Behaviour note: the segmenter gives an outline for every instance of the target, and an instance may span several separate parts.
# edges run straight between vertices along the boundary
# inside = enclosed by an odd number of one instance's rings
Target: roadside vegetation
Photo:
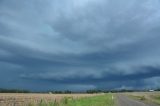
[[[151,97],[153,98],[153,102],[159,104],[160,106],[160,95],[159,96],[155,96]]]
[[[146,97],[144,96],[137,95],[139,96],[131,95],[129,95],[130,97],[137,100],[144,101],[146,100]]]
[[[128,94],[129,96],[130,97],[137,100],[147,103],[148,103],[151,104],[149,103],[153,104],[151,103],[160,105],[160,92],[150,92],[146,93],[148,92],[144,92],[142,93],[135,93],[131,94],[133,93]]]

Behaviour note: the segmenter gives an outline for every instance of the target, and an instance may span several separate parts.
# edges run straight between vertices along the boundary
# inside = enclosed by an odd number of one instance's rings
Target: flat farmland
[[[85,104],[90,103],[88,104],[89,106],[91,102],[92,103],[91,105],[98,103],[110,104],[109,106],[112,106],[113,102],[113,100],[111,100],[111,94],[35,94],[31,93],[27,94],[19,93],[0,93],[0,106],[73,106],[71,105],[80,106],[88,106]],[[96,104],[99,106],[100,106],[100,104]],[[106,104],[105,106],[107,106]]]

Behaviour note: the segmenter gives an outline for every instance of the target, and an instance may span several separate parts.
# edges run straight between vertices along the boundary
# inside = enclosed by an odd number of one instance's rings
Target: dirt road
[[[154,106],[152,105],[148,105],[138,101],[132,99],[127,97],[128,96],[126,96],[122,94],[117,94],[117,105],[120,106]]]

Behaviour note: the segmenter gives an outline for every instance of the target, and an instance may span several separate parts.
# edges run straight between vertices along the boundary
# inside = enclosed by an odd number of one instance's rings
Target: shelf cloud
[[[40,90],[59,89],[63,90],[68,89],[75,90],[98,89],[117,89],[121,88],[144,89],[148,88],[148,89],[160,87],[160,82],[157,81],[160,79],[160,52],[159,43],[160,35],[160,0],[123,0],[119,1],[113,0],[54,0],[29,0],[25,1],[17,0],[1,0],[0,3],[0,88],[17,88],[35,90]]]

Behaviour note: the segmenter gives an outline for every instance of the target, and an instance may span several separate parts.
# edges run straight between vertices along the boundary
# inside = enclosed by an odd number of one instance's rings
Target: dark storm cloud
[[[144,88],[157,87],[159,84],[160,72],[159,68],[160,64],[159,58],[160,58],[159,40],[160,16],[159,0],[130,0],[132,1],[124,0],[119,1],[113,0],[68,0],[70,1],[62,0],[63,1],[55,0],[24,1],[18,0],[1,0],[0,3],[0,78],[1,87],[12,87],[32,89],[36,90],[36,87],[40,87],[41,85],[45,85],[45,87],[38,90],[49,89],[62,89],[64,85],[66,89],[81,90],[97,88],[105,89],[106,88],[112,88],[116,89],[123,88]]]
[[[60,79],[58,76],[58,78],[56,77],[51,77],[48,75],[47,77],[43,77],[46,75],[38,75],[40,76],[36,75],[28,76],[29,75],[25,76],[21,76],[22,80],[23,78],[26,79],[31,79],[47,81],[56,83],[64,83],[64,84],[68,83],[71,84],[69,83],[77,84],[77,83],[81,84],[82,82],[86,84],[103,83],[118,81],[128,81],[126,82],[131,81],[137,81],[150,78],[155,77],[156,77],[160,76],[160,68],[154,67],[140,67],[139,69],[138,67],[139,72],[134,74],[130,74],[124,75],[120,73],[113,73],[115,74],[107,72],[103,73],[103,75],[99,78],[95,78],[94,76],[90,75],[84,77],[76,75],[77,76],[72,76],[65,78]]]

